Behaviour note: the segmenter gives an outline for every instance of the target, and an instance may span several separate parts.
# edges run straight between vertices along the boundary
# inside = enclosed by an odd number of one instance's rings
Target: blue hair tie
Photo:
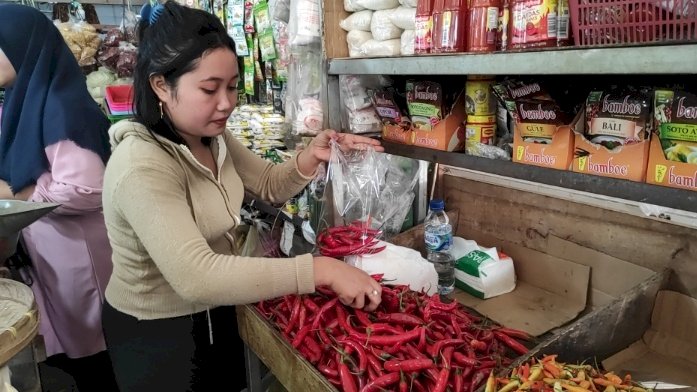
[[[141,21],[146,20],[151,27],[155,23],[164,10],[164,6],[156,1],[149,1],[144,4],[140,11]]]

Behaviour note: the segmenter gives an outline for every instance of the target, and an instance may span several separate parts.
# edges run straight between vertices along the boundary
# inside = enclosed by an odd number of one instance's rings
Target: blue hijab
[[[0,178],[8,183],[15,193],[35,183],[40,176],[50,168],[44,148],[63,140],[71,140],[81,147],[97,153],[106,164],[110,151],[108,141],[109,122],[87,90],[85,78],[74,57],[54,24],[38,10],[27,6],[7,4],[0,6],[0,47],[12,64],[17,74],[15,81],[6,91],[1,121],[0,146]]]

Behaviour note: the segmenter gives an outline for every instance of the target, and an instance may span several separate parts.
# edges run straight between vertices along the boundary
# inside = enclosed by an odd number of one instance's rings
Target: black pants
[[[58,368],[71,375],[74,380],[79,392],[119,392],[114,375],[111,362],[106,350],[91,356],[78,358],[70,358],[63,354],[58,354],[48,357],[45,363],[52,367]]]
[[[210,310],[213,339],[213,344],[210,343],[208,317],[206,312],[176,318],[153,320],[138,320],[115,309],[105,302],[102,321],[109,353],[112,361],[117,382],[122,392],[148,392],[157,391],[178,392],[190,391],[197,392],[218,390],[221,386],[226,390],[235,392],[246,388],[245,367],[238,364],[244,362],[243,342],[239,336],[235,311],[235,307],[220,307]]]

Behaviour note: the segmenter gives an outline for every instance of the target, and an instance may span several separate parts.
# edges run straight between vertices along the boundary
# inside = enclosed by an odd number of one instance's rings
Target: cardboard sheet
[[[591,289],[589,293],[588,303],[591,310],[606,305],[626,292],[641,282],[647,279],[655,273],[651,270],[606,254],[598,251],[555,236],[550,234],[547,239],[548,249],[548,254],[566,259],[586,266],[591,267]]]
[[[590,268],[586,266],[500,240],[483,234],[474,238],[480,245],[489,247],[494,246],[513,258],[516,271],[517,283],[516,288],[513,292],[485,300],[478,299],[459,290],[454,291],[453,297],[463,304],[472,308],[502,325],[523,330],[535,336],[539,336],[572,320],[585,308],[590,276]]]
[[[636,381],[656,381],[673,384],[690,386],[692,390],[697,390],[697,334],[695,330],[697,323],[697,299],[692,298],[673,291],[660,291],[656,299],[651,321],[651,327],[646,331],[641,340],[636,342],[628,348],[603,361],[603,365],[608,369],[632,373],[633,377]]]

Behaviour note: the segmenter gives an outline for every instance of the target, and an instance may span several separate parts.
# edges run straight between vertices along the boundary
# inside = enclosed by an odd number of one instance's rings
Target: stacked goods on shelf
[[[393,56],[414,54],[416,18],[416,0],[351,0],[344,0],[344,9],[351,14],[340,22],[340,27],[348,32],[346,36],[350,57]]]
[[[115,28],[108,31],[99,49],[97,57],[99,65],[116,74],[120,78],[128,78],[132,77],[137,57],[137,48],[133,38],[129,40],[127,35],[122,32],[120,28]]]
[[[83,21],[73,21],[62,23],[56,20],[55,24],[65,41],[70,50],[73,54],[81,67],[92,67],[97,63],[96,55],[101,42],[99,35],[95,27]]]
[[[518,340],[532,340],[528,333],[503,327],[480,317],[456,302],[442,303],[438,295],[430,296],[410,289],[407,285],[383,286],[381,304],[375,312],[369,313],[342,305],[333,291],[318,286],[318,294],[300,296],[292,295],[258,303],[255,308],[279,330],[283,337],[326,378],[341,391],[408,390],[420,390],[445,391],[447,387],[454,391],[469,390],[474,391],[484,385],[490,373],[509,365],[513,359],[528,352],[528,348]]]
[[[354,134],[359,134],[380,133],[382,130],[382,122],[375,109],[369,93],[370,89],[380,88],[389,86],[390,82],[385,78],[366,76],[342,75],[340,78],[341,98],[343,103],[342,108],[344,114],[343,119],[347,123],[343,128]]]
[[[501,130],[501,137],[497,139],[497,104],[493,89],[495,78],[491,76],[470,76],[466,84],[465,93],[467,116],[465,127],[466,147],[466,153],[470,155],[510,160],[510,156],[503,148],[510,140],[510,135],[505,133],[505,129]]]
[[[234,111],[228,121],[227,129],[238,141],[258,155],[273,160],[277,158],[285,161],[283,152],[279,154],[279,150],[285,150],[286,127],[284,119],[281,115],[273,112],[273,107],[269,105],[255,105],[248,104],[237,107]]]
[[[129,85],[110,85],[105,87],[105,99],[108,119],[113,122],[116,122],[122,119],[133,117],[133,85],[127,84]]]

